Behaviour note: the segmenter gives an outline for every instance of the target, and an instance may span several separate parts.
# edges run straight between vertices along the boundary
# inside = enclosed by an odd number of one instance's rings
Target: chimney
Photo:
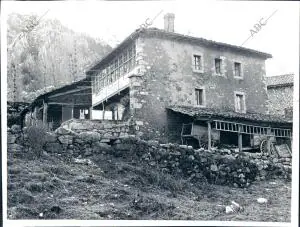
[[[171,13],[167,13],[164,17],[164,30],[168,32],[174,32],[174,24],[175,14]]]

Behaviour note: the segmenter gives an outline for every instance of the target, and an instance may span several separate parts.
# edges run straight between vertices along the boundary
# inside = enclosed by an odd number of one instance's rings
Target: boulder
[[[113,144],[118,144],[122,142],[118,139],[114,141]]]
[[[187,149],[189,147],[186,145],[179,145],[180,148]]]
[[[20,133],[21,131],[21,126],[19,125],[12,125],[10,129],[10,132],[14,134]]]
[[[104,124],[104,129],[112,129],[113,128],[111,124]]]
[[[7,143],[10,144],[14,144],[16,141],[17,136],[12,134],[8,134],[7,137]]]
[[[159,142],[156,140],[149,140],[148,143],[149,146],[158,147],[159,146]]]
[[[218,169],[217,165],[214,164],[210,166],[210,170],[214,172],[217,172],[218,170]]]
[[[85,143],[84,141],[76,136],[77,137],[74,137],[73,141],[74,139],[74,144],[78,144],[81,145]]]
[[[106,151],[104,152],[109,151],[112,149],[111,145],[110,145],[106,143],[96,142],[95,144],[94,142],[93,148],[93,152],[98,153],[96,152],[102,151]]]
[[[83,132],[79,133],[78,138],[84,142],[88,142],[87,143],[100,141],[101,137],[100,133],[92,131],[90,132]]]
[[[49,152],[50,153],[61,153],[62,149],[62,145],[60,143],[56,142],[52,142],[50,143],[46,143],[44,147],[45,151]]]
[[[120,138],[125,138],[129,137],[128,133],[124,132],[120,132],[119,137]]]
[[[91,130],[92,128],[93,127],[89,127],[89,125],[85,123],[81,122],[72,122],[68,125],[70,130],[76,131]]]
[[[231,206],[226,206],[225,210],[226,214],[230,214],[234,212],[234,211]]]
[[[259,204],[264,204],[268,202],[268,200],[264,198],[258,198],[257,201]]]
[[[88,149],[86,149],[84,155],[86,157],[87,157],[92,155],[92,149],[90,148]]]
[[[20,153],[24,152],[24,147],[22,145],[16,144],[8,144],[7,149],[9,152]]]
[[[115,136],[110,132],[106,132],[103,136],[103,138],[108,139],[115,139]]]
[[[189,155],[188,158],[191,162],[192,161],[196,159],[195,158],[193,155]]]
[[[59,136],[58,139],[60,142],[60,143],[64,144],[68,144],[66,145],[71,144],[72,144],[73,140],[73,136],[69,135],[61,135],[63,136]]]
[[[101,138],[100,143],[110,143],[110,139],[102,139]],[[120,142],[121,142],[121,141],[120,140]]]
[[[71,135],[75,133],[76,132],[74,132],[71,130],[67,129],[63,127],[60,127],[56,129],[55,132],[56,134],[61,135]]]

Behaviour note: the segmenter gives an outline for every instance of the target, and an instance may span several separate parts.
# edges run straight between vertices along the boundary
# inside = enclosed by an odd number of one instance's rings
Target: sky
[[[32,13],[42,15],[48,11],[44,18],[58,19],[65,26],[77,32],[81,32],[102,40],[114,47],[142,24],[144,23],[147,18],[154,19],[152,27],[163,28],[163,15],[170,12],[175,14],[175,32],[240,46],[249,48],[272,54],[273,58],[266,61],[266,72],[267,76],[279,75],[289,73],[294,73],[297,79],[299,75],[299,2],[255,1],[147,1],[99,1],[91,0],[89,1],[50,1],[46,2],[34,1],[12,1],[2,2],[2,12],[4,16],[14,12],[15,13],[27,14]],[[260,22],[263,24],[257,31],[254,26]]]

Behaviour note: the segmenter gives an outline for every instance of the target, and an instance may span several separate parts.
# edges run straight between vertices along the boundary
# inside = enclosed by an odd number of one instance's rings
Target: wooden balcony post
[[[209,121],[207,122],[208,130],[208,150],[211,150],[211,122]]]
[[[105,111],[104,102],[102,104],[103,109],[102,107],[102,120],[104,120],[105,115]]]
[[[89,119],[92,120],[92,112],[93,108],[92,105],[89,109]]]
[[[47,117],[48,107],[48,103],[44,101],[43,102],[43,123],[46,127],[47,123]]]
[[[267,152],[269,153],[271,149],[271,128],[269,128],[271,127],[267,128]]]
[[[241,125],[238,126],[238,132],[239,130],[238,135],[238,144],[239,152],[242,152],[242,135],[241,130],[242,132],[241,127]]]

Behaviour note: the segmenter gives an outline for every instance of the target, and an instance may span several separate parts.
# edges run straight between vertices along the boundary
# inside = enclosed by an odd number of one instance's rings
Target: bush
[[[20,125],[21,123],[21,118],[19,114],[15,113],[11,114],[8,114],[7,117],[7,126],[10,127],[13,125]]]
[[[158,168],[154,169],[154,170],[149,168],[145,168],[142,173],[148,182],[148,183],[159,187],[160,188],[171,191],[171,192],[176,193],[183,191],[185,189],[187,181],[180,178],[164,172]]]
[[[28,127],[26,131],[28,136],[28,141],[29,145],[32,149],[34,153],[38,156],[40,156],[42,151],[42,149],[46,141],[46,135],[47,129],[46,127],[42,125],[37,125],[39,126],[32,126]]]

